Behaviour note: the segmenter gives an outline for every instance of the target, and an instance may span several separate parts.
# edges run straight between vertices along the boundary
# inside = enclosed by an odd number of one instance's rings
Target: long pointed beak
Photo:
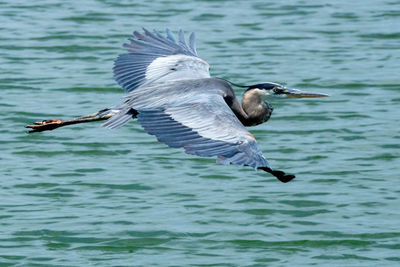
[[[289,88],[285,88],[285,89],[283,92],[284,95],[289,98],[314,98],[323,97],[327,97],[330,95],[319,93],[315,93],[303,91],[296,89]]]

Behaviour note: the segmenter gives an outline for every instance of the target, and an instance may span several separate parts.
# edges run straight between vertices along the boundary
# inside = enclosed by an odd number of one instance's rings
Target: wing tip
[[[271,174],[277,178],[277,179],[283,183],[287,183],[294,179],[296,176],[291,174],[287,174],[283,171],[277,170],[272,170],[271,168],[267,167],[258,167],[258,169],[260,169]]]

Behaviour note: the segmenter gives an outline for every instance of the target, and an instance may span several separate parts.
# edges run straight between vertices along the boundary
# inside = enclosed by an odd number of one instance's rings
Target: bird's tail
[[[138,113],[135,109],[130,108],[128,109],[124,109],[120,110],[120,112],[114,116],[113,116],[110,118],[104,123],[100,126],[105,127],[111,129],[119,128],[128,122],[132,119],[137,118],[135,117],[139,114]]]

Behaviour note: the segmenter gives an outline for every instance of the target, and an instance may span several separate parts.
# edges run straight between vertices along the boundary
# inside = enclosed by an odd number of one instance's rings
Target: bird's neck
[[[220,81],[224,81],[225,86],[225,90],[223,93],[224,100],[244,126],[252,126],[260,124],[267,121],[271,115],[273,108],[265,102],[264,99],[266,97],[265,92],[259,89],[255,89],[247,90],[244,94],[242,100],[242,104],[239,103],[235,95],[233,90],[229,84],[223,79],[219,79]]]
[[[247,118],[242,123],[246,126],[254,126],[266,122],[270,117],[272,113],[273,108],[269,104],[264,101],[262,96],[254,93],[248,92],[243,95],[242,102],[242,107],[244,111],[247,115]]]

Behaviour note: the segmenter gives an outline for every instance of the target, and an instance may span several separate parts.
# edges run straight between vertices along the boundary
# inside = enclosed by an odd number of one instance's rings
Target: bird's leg
[[[69,120],[55,119],[39,121],[31,125],[28,125],[25,127],[30,129],[27,133],[39,132],[51,130],[61,127],[74,124],[84,123],[103,120],[107,120],[118,112],[120,110],[114,110],[107,108],[99,111],[95,113],[80,117]]]

